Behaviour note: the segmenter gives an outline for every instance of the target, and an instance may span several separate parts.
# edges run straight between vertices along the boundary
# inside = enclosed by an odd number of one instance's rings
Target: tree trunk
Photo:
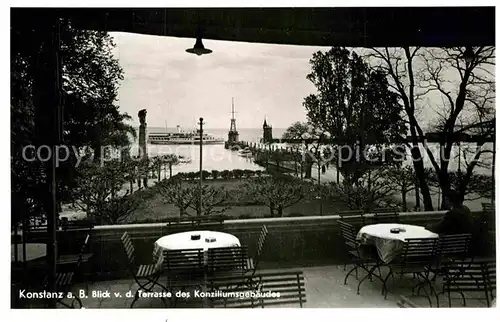
[[[93,154],[93,161],[95,164],[99,164],[101,159],[101,148],[100,141],[99,143],[93,144],[92,148],[94,153]]]
[[[172,165],[170,162],[169,167],[169,175],[171,179],[172,177]]]
[[[406,195],[407,193],[405,189],[402,189],[401,194],[402,192],[402,208],[403,212],[406,212],[407,210],[407,206]]]
[[[418,180],[416,180],[415,185],[415,199],[416,207],[419,211],[421,209],[420,200],[420,192]]]
[[[133,181],[131,180],[129,182],[130,188],[130,192],[132,195],[133,191]]]
[[[272,218],[273,217],[274,219],[274,207],[275,209],[274,203],[271,202],[269,205],[270,213]]]
[[[277,207],[278,217],[283,217],[283,205],[282,207],[281,205]]]
[[[411,150],[415,172],[418,181],[418,185],[420,189],[422,195],[424,206],[424,210],[429,211],[435,210],[433,208],[432,201],[429,188],[426,180],[423,161],[422,156],[420,150],[418,146],[418,142],[416,142],[416,133],[413,127],[411,131],[412,133],[412,139],[415,141]]]
[[[371,189],[372,185],[371,180],[371,170],[369,170],[368,173],[368,190],[369,192],[373,191]]]
[[[312,166],[313,166],[311,158],[307,153],[305,163],[305,178],[307,179],[311,178],[312,174]]]

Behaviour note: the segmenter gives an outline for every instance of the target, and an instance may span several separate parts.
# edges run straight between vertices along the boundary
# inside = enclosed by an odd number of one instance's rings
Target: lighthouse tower
[[[228,145],[230,146],[236,144],[239,140],[239,134],[236,128],[236,120],[234,114],[234,98],[232,98],[232,116],[231,120],[230,129],[228,133]]]

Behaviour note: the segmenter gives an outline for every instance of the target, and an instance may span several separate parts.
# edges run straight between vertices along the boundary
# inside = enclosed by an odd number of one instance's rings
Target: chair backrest
[[[260,257],[262,253],[267,239],[268,231],[267,226],[265,225],[263,225],[261,229],[257,243],[257,258],[261,258]]]
[[[373,211],[373,213],[398,213],[402,210],[401,209],[392,207],[388,207],[384,208],[375,208]]]
[[[439,239],[438,254],[440,257],[455,258],[460,258],[464,259],[468,255],[470,243],[472,238],[472,234],[453,234],[449,235],[442,235]]]
[[[88,246],[89,246],[90,234],[86,234],[86,236],[82,244],[80,249],[79,256],[80,261],[81,261],[84,253],[86,253]]]
[[[394,223],[399,222],[399,213],[395,210],[390,210],[384,209],[383,211],[381,210],[375,212],[373,218],[375,222],[380,223]]]
[[[495,230],[496,225],[495,220],[496,220],[495,211],[495,204],[487,203],[482,203],[482,206],[483,210],[480,216],[480,221],[484,223],[485,227],[484,229],[487,230],[491,230],[491,231]]]
[[[443,264],[444,272],[444,278],[443,291],[448,292],[457,292],[480,293],[484,295],[479,299],[484,299],[487,301],[487,305],[490,306],[491,301],[494,297],[493,293],[496,289],[496,266],[495,259],[479,260],[470,259],[472,260],[456,261],[451,261]],[[468,298],[472,298],[470,295]]]
[[[84,230],[86,230],[90,232],[94,227],[95,225],[94,221],[88,219],[74,220],[70,221],[63,217],[59,223],[63,231]],[[62,220],[62,219],[66,219],[67,220]]]
[[[219,291],[220,295],[210,299],[211,306],[216,307],[239,308],[248,308],[274,306],[287,306],[293,304],[299,304],[301,308],[306,301],[305,279],[302,271],[276,271],[271,273],[261,273],[255,274],[249,281],[248,277],[240,276],[215,276],[208,281],[208,289],[214,292]],[[258,296],[227,296],[229,292],[247,292],[251,295],[254,294]]]
[[[350,247],[352,243],[356,243],[357,231],[357,230],[354,225],[351,224],[342,220],[337,220],[338,225],[339,223],[340,233],[345,243]]]
[[[207,230],[222,231],[224,227],[223,223],[224,221],[223,217],[217,216],[200,216],[202,217],[190,218],[182,218],[172,219],[167,222],[165,227],[166,231],[163,233],[170,234],[177,233],[195,230]]]
[[[122,244],[124,248],[125,254],[127,258],[127,264],[130,266],[135,266],[135,249],[129,234],[127,233],[129,232],[124,232],[121,238]]]
[[[346,211],[342,211],[338,212],[338,214],[343,221],[357,224],[361,224],[364,225],[365,223],[365,218],[364,214],[362,210],[350,210]]]
[[[411,238],[405,240],[402,253],[402,262],[425,262],[437,259],[438,245],[439,238]]]
[[[249,269],[248,264],[249,264],[248,251],[246,246],[236,247],[214,248],[208,249],[208,255],[207,264],[209,273],[214,273],[224,271],[230,271],[244,273]]]
[[[494,212],[495,210],[495,205],[491,203],[482,203],[482,207],[484,212]]]
[[[204,257],[204,253],[203,249],[183,249],[179,250],[163,250],[163,270],[169,275],[186,275],[197,274],[205,270],[205,266]]]

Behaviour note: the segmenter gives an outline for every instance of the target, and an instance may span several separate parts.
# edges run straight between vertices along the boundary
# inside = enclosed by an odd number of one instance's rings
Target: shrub
[[[223,170],[220,174],[223,179],[228,180],[226,179],[231,179],[233,176],[233,172],[228,170]]]
[[[244,171],[240,169],[237,169],[233,170],[233,175],[235,179],[241,179],[244,173]]]
[[[254,176],[255,175],[255,171],[247,169],[245,169],[244,171],[243,169],[243,174],[245,178],[250,178]]]
[[[211,176],[211,172],[204,170],[202,172],[202,177],[203,175],[202,179],[204,180],[210,177]],[[199,179],[199,174],[198,177]]]

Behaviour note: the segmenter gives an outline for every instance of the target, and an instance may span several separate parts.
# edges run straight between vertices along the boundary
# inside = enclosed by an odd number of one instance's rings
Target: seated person
[[[475,224],[470,210],[467,206],[463,205],[463,201],[459,194],[453,191],[454,192],[450,193],[449,199],[451,206],[451,210],[446,213],[438,223],[432,224],[427,226],[426,229],[435,233],[442,235],[452,234],[456,234],[475,233]]]

